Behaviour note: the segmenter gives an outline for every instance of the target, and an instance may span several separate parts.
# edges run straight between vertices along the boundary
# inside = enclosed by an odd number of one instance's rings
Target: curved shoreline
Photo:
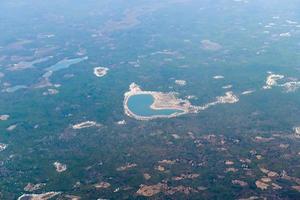
[[[125,114],[130,117],[134,118],[138,120],[148,120],[162,118],[171,118],[179,116],[185,114],[189,113],[191,104],[186,100],[178,99],[171,93],[166,93],[151,91],[142,91],[138,85],[134,83],[133,82],[130,86],[130,91],[126,92],[124,95],[124,103],[123,101],[124,110]],[[128,106],[128,101],[131,96],[140,95],[142,94],[147,94],[151,95],[154,99],[154,101],[150,106],[151,109],[156,110],[173,109],[177,110],[181,110],[183,112],[176,112],[169,115],[161,115],[143,116],[137,115],[130,110]],[[173,101],[173,105],[172,103],[165,105],[161,105],[160,102],[162,100],[167,97],[171,97]],[[178,104],[183,103],[183,106]]]

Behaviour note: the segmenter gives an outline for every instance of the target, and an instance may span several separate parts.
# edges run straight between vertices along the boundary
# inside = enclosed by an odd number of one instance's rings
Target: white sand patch
[[[217,102],[221,103],[222,104],[228,103],[231,104],[235,103],[239,101],[239,98],[235,95],[234,94],[232,91],[228,91],[230,92],[226,92],[224,96],[217,97]]]
[[[294,92],[298,89],[300,88],[300,81],[294,81],[290,82],[287,82],[283,84],[279,85],[283,87],[284,87],[285,91],[288,92]]]
[[[221,88],[225,89],[229,89],[233,87],[232,85],[226,85]]]
[[[258,188],[262,190],[266,190],[269,186],[268,184],[263,182],[259,180],[258,179],[255,183],[257,187]]]
[[[125,125],[126,123],[126,121],[125,120],[121,120],[116,123],[119,125]]]
[[[247,90],[243,92],[242,91],[242,95],[247,95],[251,94],[255,92],[255,90]]]
[[[189,95],[185,97],[190,100],[193,99],[199,99],[194,95]]]
[[[4,121],[8,120],[10,116],[6,114],[2,115],[0,115],[0,121]]]
[[[153,52],[150,54],[151,56],[156,55],[162,54],[163,55],[172,55],[170,56],[178,55],[178,52],[176,51],[169,50],[167,49],[163,49],[165,50]]]
[[[230,104],[237,103],[239,100],[238,96],[237,96],[231,91],[227,91],[229,92],[226,92],[224,96],[222,96],[216,97],[217,100],[213,102],[205,104],[204,106],[194,106],[194,107],[197,111],[198,112],[203,111],[201,110],[205,110],[211,107],[212,106],[214,106],[220,104]]]
[[[186,85],[186,81],[184,80],[175,80],[175,84],[182,86],[185,86]]]
[[[280,82],[283,82],[285,77],[284,75],[274,74],[270,72],[269,71],[269,76],[267,77],[265,86],[261,87],[264,89],[271,89],[275,86],[278,87],[282,87],[285,91],[286,92],[294,92],[298,89],[300,88],[300,81],[297,80],[297,78],[289,78],[288,77],[289,81],[281,84],[278,83],[279,80],[283,80]]]
[[[180,139],[180,136],[176,134],[172,134],[171,136],[175,139]]]
[[[67,168],[66,164],[63,164],[57,161],[53,163],[54,167],[55,167],[56,171],[60,173],[66,171],[67,169]]]
[[[274,74],[270,74],[267,78],[265,84],[265,86],[263,86],[263,89],[270,89],[274,86],[277,86],[278,85],[277,81],[283,79],[284,77],[284,75]]]
[[[142,91],[140,87],[140,86],[135,83],[131,83],[129,87],[131,93],[132,92],[138,92]]]
[[[233,165],[235,163],[233,161],[227,160],[225,161],[225,165]]]
[[[17,124],[13,124],[15,125],[11,125],[5,130],[9,131],[13,131],[17,126]]]
[[[71,127],[74,129],[80,129],[87,128],[95,126],[101,126],[101,125],[94,121],[86,121],[84,122],[83,122],[76,124]]]
[[[48,193],[36,194],[24,194],[17,199],[18,200],[47,200],[52,198],[62,193],[60,192],[46,192]]]
[[[300,137],[300,127],[294,127],[294,131],[296,136],[299,137]]]
[[[224,76],[220,75],[217,75],[212,78],[214,79],[224,79]]]
[[[101,182],[96,184],[93,186],[97,189],[106,189],[110,187],[112,185],[110,183],[106,182]]]
[[[137,167],[137,164],[133,163],[126,163],[126,164],[117,168],[116,171],[124,171],[132,168]]]
[[[108,73],[109,69],[110,68],[102,67],[95,67],[94,70],[94,74],[98,77],[102,77],[106,75]]]
[[[282,37],[291,37],[291,33],[289,32],[285,32],[287,33],[280,33],[279,36]]]
[[[3,143],[0,143],[0,152],[5,150],[6,149],[8,145]]]
[[[39,38],[43,39],[46,38],[51,38],[55,37],[55,34],[39,34],[38,37]]]

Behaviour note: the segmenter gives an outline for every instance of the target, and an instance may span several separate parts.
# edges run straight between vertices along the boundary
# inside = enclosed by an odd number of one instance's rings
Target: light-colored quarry
[[[263,86],[263,89],[270,89],[274,86],[277,86],[278,84],[278,80],[280,80],[284,78],[284,75],[274,74],[270,74],[267,78],[265,84],[265,86]]]
[[[271,73],[270,72],[268,77],[267,75],[265,86],[264,84],[263,89],[271,89],[274,87],[279,87],[283,88],[285,92],[294,92],[298,89],[300,88],[300,81],[299,81],[295,78],[290,78],[292,77],[287,78],[286,79],[284,75],[275,74]],[[279,83],[278,84],[279,80],[282,80],[280,81],[285,83]]]
[[[56,171],[60,173],[66,171],[67,169],[67,168],[66,164],[63,164],[57,161],[53,163],[54,167],[55,167]]]
[[[62,193],[60,192],[45,192],[47,193],[37,194],[24,194],[17,199],[19,200],[47,200],[53,198],[58,195]]]
[[[94,70],[94,74],[98,77],[102,77],[106,75],[109,69],[105,67],[95,67]]]
[[[230,92],[226,92],[224,96],[217,97],[217,102],[221,104],[229,103],[230,104],[237,103],[239,100],[237,96],[235,95],[234,95],[232,91],[228,91]]]

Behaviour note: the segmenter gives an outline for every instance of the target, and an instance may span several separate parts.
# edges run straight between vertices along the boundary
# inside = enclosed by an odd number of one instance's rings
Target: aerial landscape
[[[0,200],[88,200],[153,199],[286,200],[300,199],[300,0],[295,0],[162,0],[121,1],[117,0],[100,1],[96,0],[57,0],[47,1],[25,0],[1,0],[0,6]]]

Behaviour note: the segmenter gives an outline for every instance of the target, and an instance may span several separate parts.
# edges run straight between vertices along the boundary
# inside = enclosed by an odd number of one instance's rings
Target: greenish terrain
[[[243,199],[300,199],[300,135],[297,131],[300,124],[300,6],[299,0],[202,0],[129,1],[69,0],[37,1],[33,0],[1,0],[0,8],[0,199],[17,199],[24,194],[40,194],[52,191],[61,192],[51,199],[72,199],[71,195],[84,199]],[[123,106],[124,96],[132,82],[139,83],[144,91],[173,92],[180,98],[189,100],[192,105],[205,105],[230,91],[237,95],[239,101],[231,104],[217,104],[201,111],[172,118],[155,119],[146,121],[137,120],[126,115]],[[150,95],[137,95],[130,98],[128,104],[135,112],[142,115],[171,114],[178,110],[152,110],[148,108],[153,101]],[[110,69],[104,77],[96,77],[92,69],[100,66]],[[92,120],[98,124],[88,128],[74,129],[72,125]],[[272,74],[285,76],[277,81],[267,81]],[[66,169],[60,173],[55,166],[55,162],[65,165]],[[175,80],[185,80],[187,85],[177,85]],[[143,186],[149,186],[148,194],[143,192]]]

